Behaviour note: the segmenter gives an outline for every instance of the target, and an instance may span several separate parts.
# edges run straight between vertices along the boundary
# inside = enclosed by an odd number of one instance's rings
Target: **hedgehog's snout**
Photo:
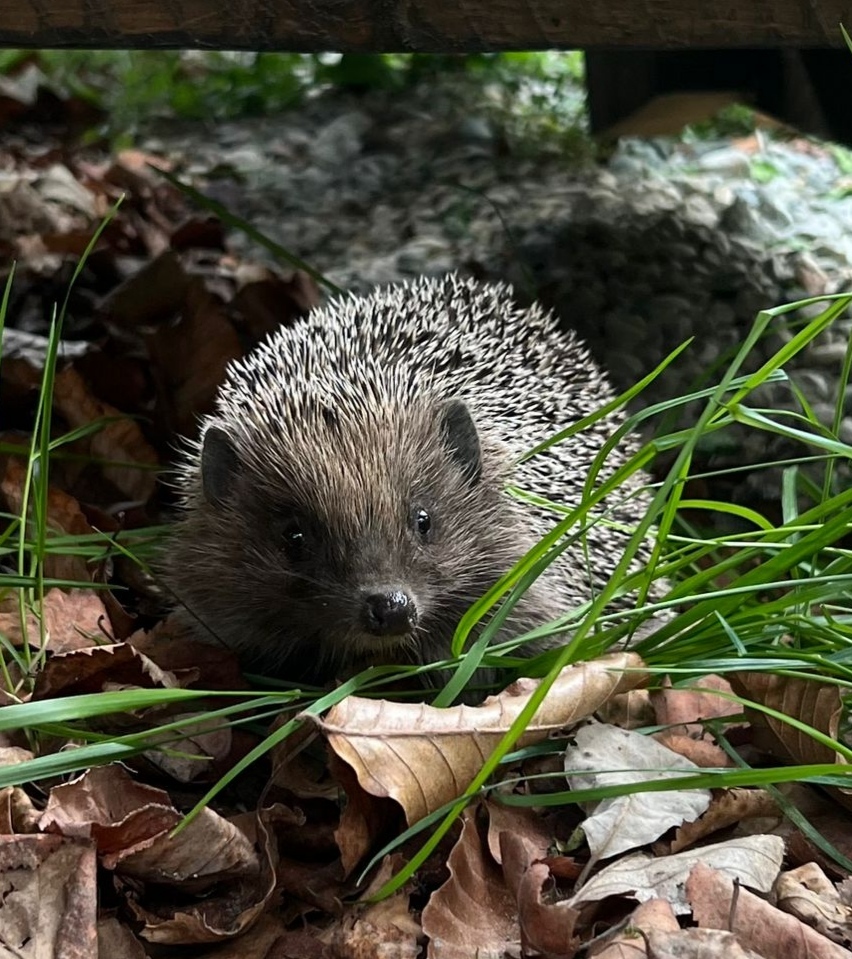
[[[364,597],[362,609],[362,621],[367,632],[378,637],[389,636],[400,636],[411,632],[417,623],[418,615],[416,603],[410,594],[399,588],[389,588],[370,593]]]

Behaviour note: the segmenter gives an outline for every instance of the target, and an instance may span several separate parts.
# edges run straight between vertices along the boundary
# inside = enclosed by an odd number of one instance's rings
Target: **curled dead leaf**
[[[320,304],[321,298],[315,281],[302,271],[296,269],[290,279],[285,279],[267,268],[244,266],[237,271],[238,290],[231,304],[234,311],[240,314],[253,340],[257,341],[282,326],[292,325],[293,321]]]
[[[470,955],[503,956],[510,945],[519,943],[520,937],[516,903],[499,866],[490,855],[486,841],[478,824],[475,810],[469,809],[463,813],[461,833],[448,859],[450,877],[432,896],[423,911],[423,930],[429,938],[428,959],[467,959]]]
[[[217,882],[212,891],[191,902],[176,906],[173,895],[163,898],[158,884],[152,885],[149,897],[143,899],[138,892],[138,880],[122,885],[130,912],[144,925],[139,934],[148,942],[164,944],[190,944],[219,942],[237,937],[253,927],[267,908],[276,889],[277,846],[272,832],[265,820],[265,811],[260,811],[257,818],[257,850],[233,825],[207,809],[175,838],[185,837],[183,845],[167,838],[162,842],[161,851],[166,857],[158,866],[163,875],[169,873],[182,891],[193,886],[186,881],[193,871],[206,870],[210,842],[221,863],[232,862],[238,874],[227,882]],[[153,846],[146,853],[146,861],[156,868],[157,852]],[[131,864],[138,869],[141,864],[139,857]],[[211,823],[216,825],[215,833],[210,832]],[[208,871],[205,876],[211,880],[214,876]]]
[[[220,941],[239,934],[258,918],[275,889],[276,850],[261,816],[256,821],[257,846],[240,828],[208,808],[173,836],[172,831],[183,818],[164,791],[134,781],[123,767],[116,765],[93,769],[71,782],[53,788],[39,824],[43,830],[97,846],[101,865],[116,873],[116,881],[136,917],[144,921],[143,937],[155,942],[188,943]],[[176,907],[165,889],[180,888],[183,907]]]
[[[528,701],[538,682],[524,680],[477,707],[459,706],[443,710],[423,704],[395,703],[350,696],[332,709],[324,719],[312,718],[336,754],[356,772],[360,787],[373,796],[392,798],[403,807],[409,825],[462,794]],[[567,667],[554,683],[517,744],[532,744],[592,713],[611,696],[646,682],[641,659],[633,653],[619,653]]]
[[[778,879],[775,890],[778,908],[794,916],[834,942],[852,950],[852,905],[843,901],[839,892],[815,863],[808,863],[796,869],[783,873]]]
[[[836,738],[842,708],[841,691],[835,684],[826,684],[773,673],[746,672],[732,675],[732,686],[739,695],[750,698],[787,716],[791,716]],[[841,761],[831,749],[790,725],[761,713],[753,718],[773,731],[782,748],[781,757],[801,763],[827,763]]]
[[[178,782],[189,783],[208,775],[216,762],[221,762],[231,752],[233,736],[232,728],[222,725],[219,720],[206,718],[204,712],[170,713],[170,721],[175,722],[193,717],[197,717],[197,722],[183,726],[180,740],[175,740],[172,733],[167,733],[162,739],[163,750],[150,750],[143,753],[150,763]],[[154,743],[159,744],[159,740],[155,738]]]
[[[6,787],[0,791],[0,834],[6,835],[17,834],[33,834],[39,831],[38,823],[41,815],[26,792],[18,787]],[[7,760],[12,764],[33,759],[33,754],[27,750],[8,747],[0,751],[0,765],[5,765]]]
[[[602,901],[610,897],[629,896],[640,901],[661,898],[668,900],[676,914],[686,914],[690,909],[683,896],[684,882],[696,864],[707,864],[717,868],[719,874],[750,888],[766,893],[770,891],[779,873],[784,854],[784,842],[779,836],[758,835],[739,838],[663,857],[651,857],[640,853],[619,859],[596,874],[571,897],[571,904],[578,907],[582,904]]]
[[[530,865],[523,876],[517,893],[522,942],[524,950],[527,954],[541,953],[555,959],[573,959],[579,945],[579,939],[574,933],[582,914],[566,900],[553,900],[552,893],[553,878],[547,865],[541,861]]]
[[[762,789],[734,788],[715,793],[706,812],[694,822],[686,823],[677,829],[669,851],[674,853],[688,848],[707,836],[741,822],[758,818],[771,817],[781,818],[781,812],[776,801],[769,793]]]
[[[37,676],[32,699],[38,700],[60,695],[74,695],[97,692],[107,689],[130,686],[176,688],[179,684],[174,675],[163,670],[128,644],[119,643],[95,647],[88,647],[52,656]]]
[[[735,888],[733,881],[723,873],[699,861],[692,869],[685,886],[686,897],[692,909],[694,919],[701,928],[726,930],[735,934],[741,946],[765,956],[806,956],[810,959],[848,959],[848,951],[820,934],[792,916],[781,911],[756,895],[743,888]]]
[[[546,856],[553,842],[553,836],[546,822],[540,813],[531,809],[504,805],[497,801],[484,800],[483,805],[488,815],[488,848],[495,861],[507,868],[503,862],[501,838],[503,832],[509,833],[523,844],[525,851],[523,869],[532,862]]]

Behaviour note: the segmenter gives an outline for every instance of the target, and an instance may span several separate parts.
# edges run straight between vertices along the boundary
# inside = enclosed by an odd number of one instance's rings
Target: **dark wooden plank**
[[[824,47],[842,44],[838,23],[852,24],[852,0],[550,0],[0,0],[0,47],[187,48],[364,52],[466,52],[520,49],[736,47]]]

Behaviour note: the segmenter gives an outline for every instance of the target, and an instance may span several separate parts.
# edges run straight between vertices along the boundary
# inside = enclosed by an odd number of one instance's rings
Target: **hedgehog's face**
[[[260,664],[285,676],[326,679],[366,663],[438,660],[449,654],[451,638],[463,613],[516,560],[517,537],[510,535],[511,505],[502,492],[504,463],[482,443],[466,405],[456,400],[413,411],[394,411],[385,422],[348,422],[343,416],[319,416],[302,446],[274,458],[285,465],[271,474],[267,464],[239,454],[225,431],[211,427],[205,433],[201,463],[204,509],[213,511],[217,537],[235,537],[227,553],[237,558],[236,578],[245,583],[253,634],[242,648],[261,652]]]

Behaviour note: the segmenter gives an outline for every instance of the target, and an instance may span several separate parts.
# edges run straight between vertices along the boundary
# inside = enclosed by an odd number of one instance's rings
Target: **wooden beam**
[[[588,0],[0,0],[0,47],[29,48],[177,48],[365,52],[474,52],[478,51],[594,48],[670,49],[688,47],[834,47],[842,45],[839,23],[852,27],[852,0]]]

